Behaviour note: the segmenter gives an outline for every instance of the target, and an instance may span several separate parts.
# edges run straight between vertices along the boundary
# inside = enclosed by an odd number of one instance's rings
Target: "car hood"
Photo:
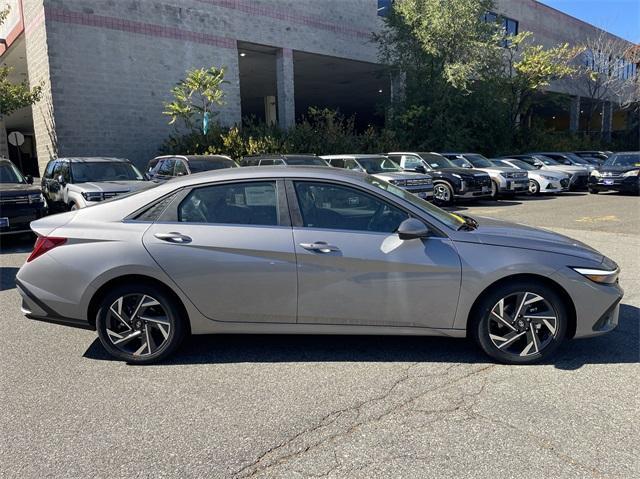
[[[36,194],[41,192],[41,188],[32,184],[10,183],[0,183],[0,197],[5,198],[16,196],[23,196],[27,194]]]
[[[581,173],[584,174],[588,174],[588,169],[584,167],[567,165],[545,165],[541,170],[554,171],[558,171],[565,172],[571,174]]]
[[[422,178],[426,179],[430,179],[432,177],[429,175],[419,173],[407,172],[386,172],[384,173],[378,173],[371,175],[373,176],[387,181],[391,180],[404,179],[418,179]]]
[[[469,168],[455,167],[453,168],[440,168],[434,171],[444,173],[453,174],[457,174],[464,177],[487,177],[487,172],[483,171],[473,168]]]
[[[606,172],[617,173],[624,173],[629,171],[638,170],[640,169],[640,164],[637,166],[613,165],[603,165],[597,168],[598,171],[602,173]]]
[[[532,170],[527,172],[530,177],[534,177],[542,175],[546,176],[560,180],[568,177],[569,174],[561,171],[551,170]]]
[[[568,255],[601,263],[604,257],[600,252],[585,244],[571,238],[548,230],[486,217],[474,217],[478,223],[478,228],[471,231],[466,231],[455,240],[480,242],[484,244],[533,250]]]
[[[511,167],[489,167],[485,168],[476,168],[476,169],[489,173],[498,174],[503,172],[514,173],[521,173],[523,170]]]
[[[117,181],[95,182],[78,183],[73,185],[73,188],[85,192],[102,192],[106,193],[111,192],[128,192],[137,190],[147,186],[147,181],[137,181],[133,180],[131,181]]]

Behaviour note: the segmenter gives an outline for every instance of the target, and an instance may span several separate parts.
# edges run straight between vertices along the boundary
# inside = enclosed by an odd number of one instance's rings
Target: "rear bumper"
[[[87,321],[73,318],[66,317],[53,309],[34,295],[23,282],[16,278],[16,287],[21,296],[22,300],[21,310],[26,318],[46,322],[83,329],[94,330],[94,326]]]

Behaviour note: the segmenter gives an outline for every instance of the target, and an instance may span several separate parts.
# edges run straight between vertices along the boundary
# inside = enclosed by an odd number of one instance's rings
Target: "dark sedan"
[[[213,170],[228,168],[235,168],[240,166],[234,160],[227,156],[223,155],[171,155],[157,157],[151,160],[148,165],[145,175],[148,180],[161,181],[168,180],[174,177],[181,176]]]
[[[592,172],[589,178],[589,189],[590,193],[596,194],[601,191],[606,191],[610,190],[622,192],[626,192],[640,195],[640,152],[621,152],[613,155],[602,165],[596,170]]]
[[[0,159],[0,235],[16,234],[30,232],[29,222],[45,216],[47,210],[45,202],[39,187],[32,184],[34,179],[30,176],[24,177],[11,161],[4,159]]]

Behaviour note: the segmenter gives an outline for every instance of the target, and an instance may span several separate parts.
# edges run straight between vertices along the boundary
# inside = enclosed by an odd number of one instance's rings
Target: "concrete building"
[[[126,157],[143,166],[172,131],[162,111],[170,90],[188,69],[221,65],[227,68],[226,102],[217,118],[224,124],[239,123],[244,116],[250,115],[288,127],[311,106],[339,108],[345,114],[356,113],[362,122],[381,122],[376,106],[391,95],[393,83],[377,60],[377,48],[371,41],[371,33],[380,29],[389,0],[12,0],[8,1],[13,13],[0,32],[0,63],[14,66],[13,77],[43,86],[44,96],[38,104],[0,119],[0,153],[16,158],[18,149],[7,144],[7,132],[20,131],[27,137],[19,152],[27,173],[38,174],[51,156],[102,155]],[[541,42],[571,41],[594,32],[595,28],[532,0],[499,0],[497,11],[512,21],[508,27],[533,31]],[[576,94],[558,87],[562,93]]]

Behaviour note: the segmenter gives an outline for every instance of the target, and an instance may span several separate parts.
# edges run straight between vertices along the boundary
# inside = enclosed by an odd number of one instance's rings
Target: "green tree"
[[[9,78],[14,68],[9,66],[0,66],[0,117],[4,115],[9,115],[15,111],[33,104],[40,100],[42,93],[42,85],[38,85],[31,89],[26,80],[16,83]],[[0,26],[5,21],[10,11],[9,6],[0,12]]]
[[[173,101],[165,103],[165,109],[163,113],[171,118],[169,124],[173,124],[178,120],[182,120],[186,128],[193,130],[197,128],[202,131],[206,130],[205,124],[213,120],[217,113],[213,108],[224,105],[224,92],[222,85],[229,82],[224,80],[225,68],[210,67],[210,68],[193,69],[187,72],[186,78],[182,80],[171,90]]]

